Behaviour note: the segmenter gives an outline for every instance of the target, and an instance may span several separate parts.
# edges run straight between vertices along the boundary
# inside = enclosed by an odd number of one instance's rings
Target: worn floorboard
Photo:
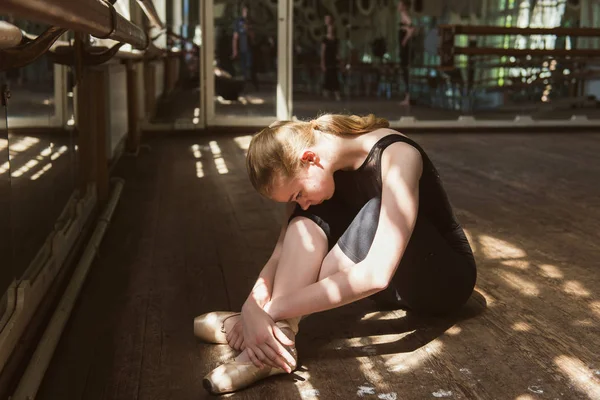
[[[476,291],[463,311],[445,319],[416,318],[401,311],[377,311],[368,300],[308,317],[302,322],[297,344],[301,367],[295,374],[270,379],[229,397],[244,399],[338,399],[367,398],[388,400],[438,398],[471,399],[577,399],[600,398],[600,288],[599,260],[600,134],[480,134],[420,134],[412,136],[424,147],[439,170],[457,215],[467,232],[475,252],[479,274]],[[148,141],[151,147],[136,158],[123,158],[116,174],[126,179],[126,187],[112,223],[38,395],[37,399],[136,399],[141,400],[210,398],[201,385],[201,377],[234,354],[225,347],[197,343],[192,336],[192,317],[211,310],[239,309],[278,237],[281,208],[256,195],[245,174],[243,139],[230,136],[196,138],[176,136]]]

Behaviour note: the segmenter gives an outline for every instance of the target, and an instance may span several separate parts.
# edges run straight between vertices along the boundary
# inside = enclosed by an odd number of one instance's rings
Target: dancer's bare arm
[[[295,203],[289,203],[286,207],[286,209],[279,237],[272,254],[260,273],[256,282],[242,309],[242,316],[231,330],[227,331],[227,339],[230,346],[236,350],[244,350],[246,346],[244,331],[244,319],[254,321],[253,324],[259,324],[259,327],[246,326],[246,329],[256,329],[265,328],[274,323],[262,309],[271,299],[274,279],[280,257],[284,239],[288,224],[288,220],[292,213],[295,207]],[[282,347],[280,343],[276,343],[279,353],[284,356],[277,361],[266,360],[267,364],[273,367],[281,367],[287,370],[289,367],[284,359],[293,361],[292,356]],[[279,340],[283,340],[288,345],[292,343],[281,333],[277,327],[271,327],[275,334],[279,334]]]
[[[353,302],[385,289],[393,276],[412,233],[418,212],[419,182],[422,170],[422,159],[418,151],[409,145],[402,143],[396,143],[389,146],[383,154],[382,163],[383,188],[381,209],[378,226],[372,246],[365,260],[351,267],[338,272],[302,289],[271,300],[266,309],[274,320],[287,319],[331,309]]]
[[[296,205],[293,202],[286,205],[286,206],[280,234],[274,249],[269,259],[264,266],[259,275],[250,293],[245,302],[243,309],[248,308],[257,307],[262,310],[271,299],[274,280],[275,275],[279,261],[284,238],[288,226],[287,222]],[[240,318],[236,324],[232,328],[227,330],[227,340],[230,346],[236,350],[243,350],[245,347],[242,319]]]

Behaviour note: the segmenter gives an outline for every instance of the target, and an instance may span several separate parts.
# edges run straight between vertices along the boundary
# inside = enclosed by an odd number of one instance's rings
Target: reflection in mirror
[[[56,71],[60,70],[45,57],[25,67],[9,71],[7,75],[11,93],[7,108],[8,133],[5,152],[10,158],[10,168],[2,168],[0,179],[10,180],[10,195],[2,200],[10,202],[10,224],[12,235],[13,272],[14,278],[20,278],[49,236],[74,189],[74,175],[75,167],[72,155],[72,132],[61,128],[64,111],[68,126],[73,123],[72,89],[73,78],[67,79],[67,96],[66,107],[57,114],[55,104]],[[30,34],[39,34],[46,28],[35,23],[18,21],[17,25]],[[64,79],[58,82],[65,86]]]
[[[594,70],[593,63],[580,58],[555,55],[504,55],[500,54],[486,56],[458,57],[457,70],[461,70],[465,78],[462,103],[463,111],[479,118],[494,119],[512,119],[520,115],[528,115],[535,119],[569,119],[574,115],[586,115],[590,118],[600,117],[593,89],[587,82]],[[536,2],[522,1],[513,8],[507,2],[491,4],[484,15],[472,24],[524,28],[576,28],[582,26],[580,19],[580,8],[566,1]],[[513,49],[528,49],[561,50],[582,49],[582,44],[588,39],[571,36],[540,35],[464,35],[456,40],[466,47],[489,47],[508,50]]]
[[[421,14],[394,1],[379,2],[374,0],[354,2],[330,2],[321,0],[313,2],[310,6],[294,6],[293,84],[293,114],[300,119],[309,119],[322,112],[363,114],[372,113],[391,120],[412,116],[445,119],[456,118],[459,114],[450,108],[444,108],[437,102],[424,101],[432,98],[431,91],[441,90],[434,85],[438,74],[436,66],[439,58],[436,51],[426,51],[427,34],[435,24],[435,16]]]
[[[11,92],[10,106],[11,110],[8,116],[8,126],[12,128],[19,127],[46,126],[59,124],[57,105],[55,94],[55,71],[60,67],[55,67],[47,55],[43,55],[34,62],[21,68],[13,68],[6,73]],[[12,24],[18,27],[30,37],[34,37],[44,32],[50,26],[34,22],[2,17]]]
[[[179,122],[195,125],[199,123],[201,78],[200,69],[200,51],[202,44],[202,38],[200,20],[200,2],[177,0],[171,3],[172,8],[167,15],[167,25],[172,26],[172,33],[155,42],[160,46],[166,45],[171,51],[166,59],[149,62],[145,67],[144,74],[146,93],[146,116],[151,123],[168,123]]]
[[[600,119],[600,91],[598,62],[589,57],[569,57],[549,53],[537,56],[503,54],[512,49],[542,49],[546,50],[600,49],[600,39],[572,36],[540,35],[510,35],[456,34],[453,46],[469,49],[494,48],[493,54],[468,56],[455,54],[453,67],[441,69],[439,51],[441,25],[535,28],[572,28],[600,26],[600,4],[590,4],[584,16],[577,2],[562,0],[533,2],[525,0],[482,2],[450,2],[442,8],[435,2],[376,1],[336,2],[321,1],[296,3],[294,8],[293,83],[293,110],[296,118],[307,119],[324,112],[374,113],[391,121],[410,116],[420,120],[455,120],[461,116],[472,116],[478,119],[509,120],[526,115],[536,119],[570,119],[574,114]]]
[[[51,124],[54,121],[56,113],[55,107],[54,70],[53,64],[49,61],[47,56],[44,55],[33,63],[22,68],[16,69],[9,71],[9,79],[11,90],[10,108],[16,111],[10,113],[8,117],[8,124],[12,127],[42,126]]]
[[[278,3],[274,1],[258,1],[242,3],[236,0],[214,0],[214,52],[215,66],[213,70],[215,83],[214,92],[215,114],[219,116],[276,116],[277,61],[277,33]]]

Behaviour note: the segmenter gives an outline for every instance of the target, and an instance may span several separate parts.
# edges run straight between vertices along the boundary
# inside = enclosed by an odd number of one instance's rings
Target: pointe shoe
[[[205,376],[203,380],[203,385],[206,390],[213,394],[222,394],[234,392],[240,390],[268,377],[287,373],[284,369],[267,366],[260,368],[256,367],[252,362],[243,362],[233,361],[224,364],[218,367]],[[285,324],[285,320],[277,323],[278,326],[283,329],[285,334],[289,337],[293,337],[293,334],[288,334],[285,330],[289,330],[296,334],[297,330],[297,324]],[[286,348],[291,354],[295,361],[294,365],[291,365],[292,371],[296,369],[297,357],[295,346],[287,347]]]
[[[288,373],[280,368],[275,368],[267,366],[260,368],[256,367],[252,362],[239,362],[233,361],[224,364],[211,371],[203,380],[203,385],[206,390],[213,394],[222,394],[234,392],[245,388],[259,381],[268,377]],[[296,354],[295,349],[288,349],[293,355],[296,360]],[[291,370],[295,370],[296,366],[294,365]]]
[[[240,315],[240,313],[232,312],[211,312],[199,316],[194,319],[194,335],[201,340],[209,343],[220,344],[227,344],[226,334],[224,326],[225,321],[233,316]]]

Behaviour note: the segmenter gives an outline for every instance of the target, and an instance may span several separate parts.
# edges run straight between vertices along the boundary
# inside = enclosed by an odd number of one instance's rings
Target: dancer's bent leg
[[[287,229],[283,244],[282,252],[280,257],[275,276],[271,298],[275,298],[297,290],[316,282],[318,278],[322,263],[327,253],[328,247],[327,237],[321,228],[308,218],[302,217],[297,217],[292,219]]]
[[[328,246],[327,238],[322,229],[309,219],[304,217],[297,217],[292,219],[286,230],[281,253],[275,275],[271,298],[279,297],[307,286],[317,281],[322,262],[327,252]],[[245,349],[235,360],[245,362],[251,359]],[[289,323],[297,331],[297,319]],[[295,332],[284,332],[289,336]],[[267,361],[260,356],[260,361]]]

